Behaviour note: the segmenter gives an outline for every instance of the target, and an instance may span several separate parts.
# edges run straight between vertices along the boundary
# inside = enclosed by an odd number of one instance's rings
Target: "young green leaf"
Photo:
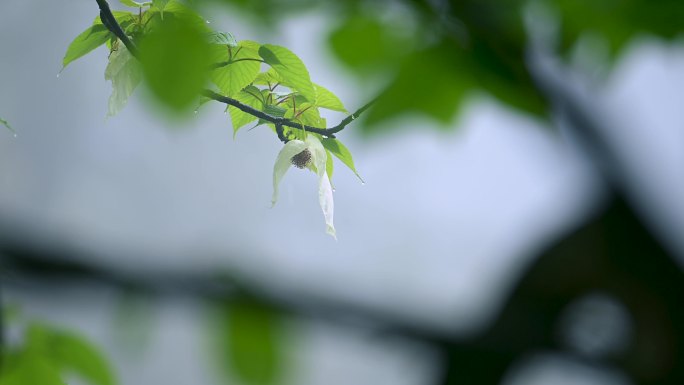
[[[259,90],[253,86],[249,86],[244,90],[239,92],[235,97],[235,99],[260,111],[263,107],[263,102],[256,96],[260,96]],[[235,107],[231,106],[228,108],[230,113],[233,130],[233,137],[235,137],[240,128],[258,119],[257,118]]]
[[[295,113],[294,107],[287,110],[284,116],[286,118],[291,119],[306,125],[317,127],[325,127],[325,120],[321,118],[319,110],[314,106],[310,103],[304,103],[302,104],[297,104]]]
[[[68,64],[81,57],[107,42],[111,35],[111,34],[103,24],[94,24],[80,34],[71,42],[63,59],[63,68],[65,68]]]
[[[353,171],[356,176],[360,179],[362,183],[364,182],[355,167],[351,153],[340,141],[334,138],[325,138],[321,141],[323,146],[340,160],[348,167]]]
[[[327,109],[346,113],[348,112],[339,98],[330,91],[323,87],[317,84],[314,84],[314,88],[316,93],[315,105],[318,107]]]
[[[255,79],[253,83],[256,85],[269,86],[273,86],[277,84],[287,87],[290,87],[277,72],[273,68],[269,68],[266,72],[259,73]]]
[[[208,33],[209,39],[209,43],[214,44],[222,45],[226,45],[232,48],[237,48],[238,44],[233,34],[229,32],[222,32],[212,31]]]
[[[286,48],[274,45],[264,45],[259,48],[259,54],[263,60],[273,68],[293,90],[297,91],[309,100],[316,100],[316,94],[308,71],[299,57]]]
[[[261,63],[261,59],[258,54],[258,43],[247,41],[240,41],[237,48],[230,48],[233,57],[229,56],[228,48],[224,45],[218,45],[221,54],[213,58],[221,61],[225,61],[227,64],[214,70],[211,77],[213,82],[217,85],[224,95],[231,97],[239,92],[244,88],[252,83],[259,73]]]
[[[113,116],[120,112],[126,104],[128,99],[142,79],[142,72],[139,64],[135,58],[130,54],[123,44],[119,44],[118,49],[112,52],[109,58],[109,63],[105,70],[105,79],[112,81],[113,92],[109,99],[108,116]]]

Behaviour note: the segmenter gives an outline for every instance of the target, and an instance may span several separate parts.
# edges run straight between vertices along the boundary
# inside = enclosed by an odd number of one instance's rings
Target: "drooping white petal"
[[[273,177],[273,186],[272,207],[277,201],[279,184],[287,171],[292,165],[291,161],[292,157],[304,150],[308,146],[305,142],[298,140],[291,140],[284,145],[278,155],[274,166]]]
[[[319,177],[322,177],[322,175],[326,170],[327,154],[324,147],[319,139],[314,134],[309,134],[306,139],[306,143],[312,155],[311,162],[311,167],[312,171],[316,172]]]
[[[336,233],[333,222],[334,208],[333,193],[331,184],[327,172],[324,171],[323,175],[319,179],[319,203],[323,212],[327,228],[326,232],[336,239]]]
[[[306,139],[307,146],[312,155],[311,164],[311,169],[319,176],[319,203],[323,212],[327,228],[327,233],[336,238],[336,233],[333,223],[334,205],[332,188],[331,183],[326,171],[326,165],[328,157],[324,147],[318,137],[310,134]]]

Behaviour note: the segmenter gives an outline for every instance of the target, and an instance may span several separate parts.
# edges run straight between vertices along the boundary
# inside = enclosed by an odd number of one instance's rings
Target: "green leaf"
[[[155,8],[159,10],[163,18],[165,8],[169,2],[169,0],[152,0],[152,3]]]
[[[638,35],[646,32],[666,39],[672,39],[682,35],[682,20],[684,20],[684,4],[679,0],[660,0],[656,2],[645,0],[619,1],[609,0],[580,1],[570,0],[553,0],[549,5],[557,10],[561,17],[560,24],[562,41],[561,50],[567,53],[580,38],[588,33],[597,34],[605,40],[614,59],[628,42]]]
[[[167,0],[163,12],[165,18],[171,15],[175,19],[183,19],[186,23],[193,24],[198,29],[206,33],[211,32],[211,29],[207,25],[206,21],[196,11],[177,0]],[[154,14],[159,14],[161,17],[161,10],[160,12],[156,6],[150,11]]]
[[[63,68],[75,60],[85,55],[100,46],[106,43],[109,38],[110,38],[111,34],[103,24],[95,24],[90,27],[77,36],[70,44],[63,59]]]
[[[326,171],[330,180],[332,180],[333,173],[334,169],[333,161],[331,152],[330,151],[326,149],[327,158],[326,163]]]
[[[477,83],[471,74],[472,68],[466,54],[448,43],[443,43],[415,53],[410,56],[404,61],[396,78],[371,109],[367,111],[364,129],[370,131],[378,122],[409,113],[422,113],[443,123],[449,123],[458,111],[466,94],[477,87]]]
[[[316,95],[315,90],[308,71],[302,61],[296,55],[286,48],[274,45],[264,45],[259,48],[259,54],[263,60],[273,68],[293,90],[298,92],[310,100],[316,100]]]
[[[351,153],[340,141],[334,138],[324,138],[321,142],[327,151],[331,152],[334,155],[340,160],[348,167],[349,167],[363,184],[364,182],[355,167]]]
[[[140,66],[136,59],[130,54],[123,44],[119,44],[118,49],[110,54],[109,63],[105,70],[105,79],[112,82],[113,92],[109,99],[108,116],[113,116],[120,112],[126,104],[128,99],[142,79],[142,74]]]
[[[315,127],[325,127],[325,119],[321,118],[319,110],[313,104],[309,103],[304,103],[300,104],[297,104],[297,114],[296,118],[295,116],[294,108],[289,108],[283,117],[294,120],[303,124]]]
[[[218,87],[224,95],[231,97],[253,82],[259,73],[261,65],[260,58],[258,52],[258,43],[247,41],[240,41],[237,48],[231,48],[231,52],[233,53],[232,62],[224,66],[214,70],[212,74],[212,80]],[[216,45],[213,47],[220,47],[219,55],[214,55],[213,59],[222,62],[228,62],[229,58],[228,50],[225,45]]]
[[[377,70],[386,72],[388,68],[395,67],[402,57],[413,50],[415,37],[405,25],[391,25],[381,20],[381,14],[376,15],[366,14],[354,14],[346,19],[339,27],[332,31],[329,37],[329,44],[334,54],[345,64],[358,72]]]
[[[208,34],[209,36],[209,42],[213,44],[226,45],[232,48],[237,48],[238,44],[233,34],[229,32],[219,32],[213,31]]]
[[[116,382],[108,363],[100,351],[92,344],[81,336],[72,333],[34,325],[32,333],[36,333],[35,328],[43,328],[37,332],[44,341],[47,357],[59,368],[61,372],[71,372],[78,375],[93,385],[114,385]]]
[[[272,116],[277,117],[284,117],[287,111],[286,109],[279,106],[271,105],[265,105],[263,111],[266,113]]]
[[[250,385],[270,385],[278,382],[282,374],[283,358],[281,350],[281,326],[280,314],[273,309],[248,299],[244,299],[232,303],[227,314],[225,329],[226,354],[234,375],[238,377],[240,382]]]
[[[141,60],[146,82],[158,101],[176,111],[183,111],[195,101],[206,84],[210,62],[210,50],[209,45],[206,41],[204,32],[197,28],[194,23],[181,18],[167,18],[155,30],[151,31],[140,43]]]
[[[129,7],[137,8],[141,8],[145,6],[146,4],[147,3],[142,3],[131,0],[120,0],[121,4],[122,4]]]
[[[112,11],[112,13],[119,24],[123,27],[129,23],[133,22],[135,16],[132,12],[128,11]],[[103,24],[99,16],[94,19],[93,25],[101,25]]]
[[[0,125],[2,125],[12,132],[16,134],[16,132],[11,126],[5,119],[0,118]]]
[[[258,74],[253,83],[256,85],[268,86],[272,86],[276,84],[284,85],[282,86],[289,87],[280,75],[273,68],[269,68],[269,70]]]
[[[59,369],[47,359],[39,355],[32,352],[23,352],[12,354],[3,354],[3,369],[0,373],[0,385],[26,385],[30,384],[51,385],[67,385],[60,377]]]
[[[233,136],[234,138],[240,128],[258,119],[257,118],[233,106],[228,107],[230,113],[233,129]],[[235,99],[260,111],[263,105],[261,100],[254,95],[260,95],[259,90],[253,86],[249,86],[244,90],[239,92],[235,97]]]
[[[317,84],[314,84],[316,94],[315,105],[318,107],[327,109],[346,113],[347,111],[340,99],[330,91],[323,87]]]

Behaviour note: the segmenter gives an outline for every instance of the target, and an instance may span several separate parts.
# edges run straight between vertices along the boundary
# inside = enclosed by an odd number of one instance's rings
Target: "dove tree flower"
[[[273,188],[272,205],[276,204],[278,197],[278,190],[280,182],[291,166],[294,166],[301,169],[307,168],[317,174],[319,185],[319,203],[323,212],[327,228],[326,232],[336,239],[336,234],[333,222],[334,207],[332,186],[326,168],[328,157],[325,149],[319,138],[312,134],[309,134],[304,141],[296,139],[288,141],[281,150],[278,155],[274,166],[273,177]]]
[[[359,108],[332,127],[326,127],[326,119],[321,116],[321,109],[349,114],[342,101],[331,91],[312,81],[308,70],[300,58],[286,47],[247,40],[239,41],[230,33],[211,30],[203,18],[178,0],[143,1],[119,0],[122,4],[135,10],[112,13],[107,0],[96,0],[100,13],[91,26],[80,34],[71,42],[63,59],[63,67],[103,45],[109,49],[109,63],[105,71],[106,78],[112,82],[114,92],[110,100],[109,115],[114,115],[123,107],[138,84],[145,82],[159,102],[180,113],[187,111],[199,97],[199,105],[211,100],[226,104],[226,112],[230,113],[234,138],[240,128],[257,121],[256,126],[269,125],[285,145],[279,154],[274,169],[273,205],[277,201],[279,183],[291,165],[311,169],[319,178],[319,199],[329,235],[335,237],[333,214],[334,208],[331,181],[334,156],[362,180],[355,168],[351,153],[335,136],[351,124],[374,103],[374,99]],[[209,79],[211,83],[210,88],[203,88]],[[0,125],[6,125],[0,118]]]

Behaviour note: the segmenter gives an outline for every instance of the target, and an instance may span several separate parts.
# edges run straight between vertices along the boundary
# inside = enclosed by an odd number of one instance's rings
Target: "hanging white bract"
[[[336,235],[333,220],[334,205],[332,187],[326,169],[327,156],[326,151],[321,142],[316,136],[309,134],[304,141],[300,140],[291,140],[287,142],[279,153],[274,166],[273,179],[273,189],[272,205],[275,205],[278,197],[278,189],[280,182],[290,167],[294,165],[299,168],[307,168],[317,174],[319,181],[319,203],[323,212],[327,228],[327,233],[336,239]]]

